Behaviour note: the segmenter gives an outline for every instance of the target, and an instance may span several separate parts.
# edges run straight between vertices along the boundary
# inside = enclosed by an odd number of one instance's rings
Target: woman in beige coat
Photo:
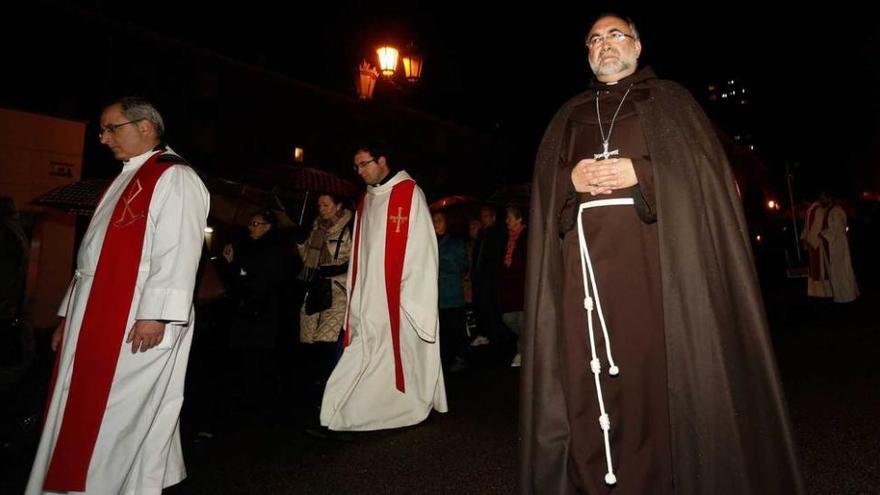
[[[351,222],[352,214],[344,205],[342,200],[330,194],[325,194],[318,197],[318,206],[319,216],[315,219],[311,233],[305,243],[298,246],[299,253],[303,261],[303,267],[300,279],[306,282],[329,278],[332,295],[332,302],[328,308],[318,311],[314,311],[320,304],[309,304],[309,298],[321,298],[313,290],[306,296],[306,300],[300,311],[300,339],[302,343],[314,345],[321,369],[322,378],[326,378],[332,370],[338,350],[337,345],[346,310],[346,281],[348,264],[352,248]],[[308,286],[314,288],[316,284],[312,283]]]

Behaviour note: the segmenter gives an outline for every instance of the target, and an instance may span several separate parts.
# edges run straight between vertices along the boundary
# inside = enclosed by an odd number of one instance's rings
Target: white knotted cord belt
[[[605,476],[605,482],[610,485],[616,484],[617,479],[613,471],[610,440],[610,433],[611,423],[605,407],[600,381],[601,363],[597,355],[593,323],[593,310],[597,311],[604,340],[610,375],[615,376],[619,375],[619,370],[614,361],[612,354],[611,344],[598,292],[597,284],[583,228],[583,212],[589,208],[611,206],[634,205],[633,198],[616,198],[590,201],[580,204],[578,215],[578,232],[584,292],[584,307],[587,312],[588,332],[591,355],[590,368],[593,373],[600,412],[599,423],[603,433],[607,466],[608,470]]]

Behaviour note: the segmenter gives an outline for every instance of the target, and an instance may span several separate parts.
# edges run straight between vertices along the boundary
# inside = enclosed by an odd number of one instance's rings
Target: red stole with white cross
[[[77,341],[70,386],[60,429],[43,486],[46,491],[86,491],[86,478],[107,403],[125,333],[136,283],[148,217],[149,208],[155,186],[162,173],[175,163],[159,161],[164,150],[151,156],[134,175],[118,200],[108,225]]]
[[[400,346],[400,291],[409,227],[409,215],[416,182],[410,179],[396,184],[392,189],[387,211],[385,251],[385,282],[395,369],[395,386],[400,392],[405,392],[405,385]],[[351,290],[353,296],[357,279],[358,265],[364,198],[360,199],[357,210],[357,223],[355,235]],[[344,345],[350,345],[350,314],[351,306],[349,305],[346,321]]]

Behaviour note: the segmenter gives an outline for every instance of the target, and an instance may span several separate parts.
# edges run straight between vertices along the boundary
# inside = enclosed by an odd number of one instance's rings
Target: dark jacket
[[[237,320],[230,336],[231,346],[245,348],[271,348],[275,346],[281,315],[281,283],[285,275],[289,271],[281,245],[276,235],[271,231],[256,241],[248,238],[234,248],[233,263],[224,263],[223,274],[224,281],[237,308]]]
[[[467,271],[469,266],[464,240],[447,234],[438,238],[439,272],[438,282],[439,300],[439,308],[444,309],[465,307],[465,302],[462,281],[463,276]]]
[[[472,278],[476,289],[485,286],[497,286],[497,281],[504,257],[505,243],[507,236],[504,226],[496,221],[493,225],[480,231],[474,243],[472,266]]]

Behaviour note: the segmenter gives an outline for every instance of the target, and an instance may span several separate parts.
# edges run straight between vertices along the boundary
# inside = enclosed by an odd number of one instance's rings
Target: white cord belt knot
[[[609,366],[609,375],[616,376],[620,373],[614,361],[612,354],[611,344],[598,292],[597,284],[583,228],[583,212],[587,209],[596,207],[634,205],[633,198],[615,198],[589,201],[580,204],[578,215],[578,234],[584,293],[584,307],[587,312],[588,333],[591,355],[590,368],[594,378],[600,412],[599,423],[603,433],[607,466],[608,471],[605,476],[605,482],[610,485],[615,484],[617,480],[613,470],[611,454],[610,436],[611,422],[605,407],[600,380],[601,368],[601,363],[597,355],[595,338],[593,326],[593,310],[597,312],[605,344],[606,355]]]

